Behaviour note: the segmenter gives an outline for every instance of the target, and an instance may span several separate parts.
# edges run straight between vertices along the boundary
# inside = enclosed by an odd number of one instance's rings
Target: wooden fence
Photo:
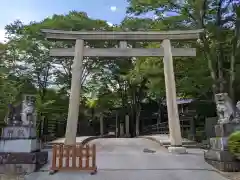
[[[74,145],[54,144],[53,147],[52,165],[51,170],[52,172],[61,171],[82,171],[89,172],[93,174],[97,172],[96,159],[96,145],[84,145],[80,144]]]

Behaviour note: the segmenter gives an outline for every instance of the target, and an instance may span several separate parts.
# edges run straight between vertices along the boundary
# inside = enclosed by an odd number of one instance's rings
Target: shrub
[[[229,136],[228,141],[228,143],[229,151],[235,156],[239,159],[240,157],[240,131],[237,131],[233,133]]]

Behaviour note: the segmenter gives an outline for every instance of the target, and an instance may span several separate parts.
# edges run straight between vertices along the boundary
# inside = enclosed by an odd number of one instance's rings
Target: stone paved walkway
[[[30,175],[25,180],[147,180],[160,180],[158,179],[167,180],[227,180],[223,177],[211,167],[211,166],[204,162],[203,155],[203,151],[198,149],[188,149],[189,154],[181,155],[170,154],[162,147],[157,143],[143,138],[127,139],[122,138],[118,139],[112,138],[114,139],[98,139],[93,141],[97,146],[97,159],[98,173],[95,175],[91,175],[84,173],[73,173],[59,172],[53,175],[48,175],[47,171],[50,165],[43,167],[44,172],[37,172]],[[154,153],[144,153],[142,149],[146,148],[157,151]],[[49,152],[50,157],[51,159],[51,152]]]

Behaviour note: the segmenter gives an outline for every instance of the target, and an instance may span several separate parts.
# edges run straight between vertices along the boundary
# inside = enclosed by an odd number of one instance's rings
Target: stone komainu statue
[[[34,102],[25,100],[26,101],[23,101],[22,107],[22,111],[21,115],[22,113],[21,120],[23,125],[27,125],[32,124],[34,120],[32,119],[33,117],[34,111],[35,113]]]
[[[19,124],[21,121],[21,112],[22,110],[21,105],[22,107],[21,103],[16,104],[18,105],[9,104],[8,107],[8,111],[4,121],[6,122],[4,123],[11,124]]]
[[[7,116],[5,118],[5,122],[8,124],[16,125],[18,124],[25,125],[29,125],[33,124],[33,126],[36,122],[35,105],[35,100],[36,102],[35,96],[26,95],[24,98],[24,100],[16,105],[9,104]]]
[[[240,102],[238,102],[236,106],[234,106],[232,101],[230,97],[229,97],[227,93],[220,93],[215,95],[216,104],[218,117],[218,123],[221,124],[234,122],[235,123],[239,123],[240,121]]]

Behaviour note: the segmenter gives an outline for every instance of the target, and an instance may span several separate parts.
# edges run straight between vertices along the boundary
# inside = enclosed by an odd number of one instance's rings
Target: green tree
[[[74,44],[71,42],[50,42],[46,40],[40,30],[47,28],[52,29],[75,30],[103,30],[112,29],[107,23],[106,21],[92,19],[88,17],[86,13],[73,11],[65,15],[55,15],[50,18],[47,18],[40,22],[32,22],[28,24],[23,24],[21,21],[17,20],[6,26],[7,36],[9,42],[6,48],[3,46],[7,53],[4,56],[4,63],[7,64],[6,74],[15,76],[21,79],[21,81],[15,81],[17,85],[12,83],[11,86],[17,87],[22,80],[30,82],[33,86],[34,93],[37,93],[37,108],[41,120],[43,118],[57,120],[60,118],[66,119],[68,104],[68,93],[70,88],[71,76],[71,70],[72,58],[55,58],[49,56],[49,49],[52,47],[68,47]],[[103,62],[98,59],[100,58],[86,58],[84,61],[84,71],[82,77],[82,85],[84,90],[88,83],[87,77],[91,77],[96,69],[101,66],[103,66]],[[86,45],[92,47],[98,47],[103,46],[106,42],[86,42]],[[15,97],[21,91],[15,88],[11,88],[4,80],[4,88],[0,90],[9,89],[9,88],[18,91],[11,96]],[[10,100],[8,99],[2,103],[5,107]],[[25,88],[22,92],[27,92]]]
[[[207,65],[211,79],[212,89],[213,93],[222,92],[228,92],[229,90],[227,80],[232,79],[230,82],[230,90],[233,85],[235,70],[235,63],[229,59],[232,49],[230,44],[232,44],[231,40],[233,36],[232,28],[235,23],[236,11],[238,5],[238,1],[226,0],[211,1],[207,0],[201,1],[193,1],[189,0],[180,2],[175,0],[161,0],[157,1],[139,0],[128,0],[129,3],[128,12],[136,15],[140,15],[149,12],[153,12],[158,17],[157,21],[161,21],[161,26],[164,25],[163,29],[205,29],[204,33],[201,36],[197,47],[199,51],[198,57],[201,61],[205,61],[205,63],[200,63],[204,65],[203,68]],[[209,79],[205,85],[200,83],[200,87],[209,86]],[[232,69],[230,74],[229,72],[229,66],[232,62]],[[200,72],[196,73],[194,79],[198,76]],[[175,70],[177,75],[179,70]],[[205,75],[205,71],[201,72]],[[204,83],[204,79],[200,81]],[[187,82],[191,82],[189,79]]]

